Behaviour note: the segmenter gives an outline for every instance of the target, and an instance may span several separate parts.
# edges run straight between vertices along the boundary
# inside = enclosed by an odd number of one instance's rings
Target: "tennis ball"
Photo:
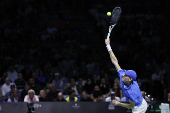
[[[107,16],[111,16],[111,12],[107,12]]]

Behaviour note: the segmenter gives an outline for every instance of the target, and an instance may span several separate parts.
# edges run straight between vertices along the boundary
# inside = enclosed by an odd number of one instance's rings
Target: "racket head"
[[[112,12],[111,18],[110,21],[111,26],[112,25],[117,24],[118,21],[120,17],[122,11],[120,7],[115,7]]]

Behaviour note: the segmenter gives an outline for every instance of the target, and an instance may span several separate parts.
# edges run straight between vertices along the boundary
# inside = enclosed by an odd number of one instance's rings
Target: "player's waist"
[[[135,102],[135,106],[139,107],[144,103],[146,102],[142,97],[141,100],[136,103]]]

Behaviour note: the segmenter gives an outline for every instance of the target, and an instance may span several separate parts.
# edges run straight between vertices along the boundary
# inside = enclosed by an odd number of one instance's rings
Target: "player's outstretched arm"
[[[117,106],[121,106],[126,108],[133,109],[135,106],[135,102],[133,102],[130,100],[129,99],[129,104],[119,102],[115,100],[113,100],[112,103]]]
[[[111,48],[110,43],[110,37],[109,39],[105,39],[105,43],[110,55],[111,60],[113,64],[114,64],[117,71],[119,71],[121,69],[118,63],[118,61]]]

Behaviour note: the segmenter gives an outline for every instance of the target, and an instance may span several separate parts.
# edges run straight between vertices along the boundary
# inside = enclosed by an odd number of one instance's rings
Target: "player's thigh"
[[[145,113],[147,109],[147,105],[139,107],[136,106],[133,110],[132,108],[132,113]]]
[[[140,109],[141,110],[137,109],[139,110],[132,110],[132,113],[145,113],[147,109],[142,109],[144,110]]]

